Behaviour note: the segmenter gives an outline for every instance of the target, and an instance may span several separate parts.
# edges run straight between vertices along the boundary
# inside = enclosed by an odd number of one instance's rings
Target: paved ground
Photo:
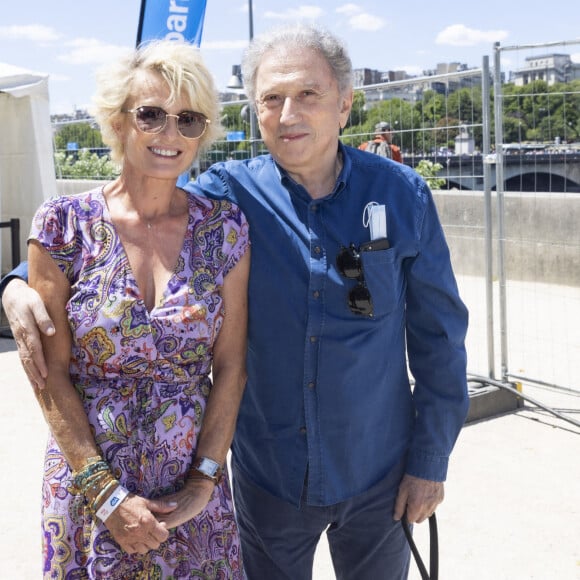
[[[467,425],[460,436],[451,464],[445,502],[438,511],[440,543],[440,580],[580,580],[580,429],[527,405],[517,412]],[[0,407],[0,515],[0,580],[32,580],[40,578],[40,543],[39,526],[41,465],[46,433],[44,421],[18,362],[13,340],[0,339],[0,378],[5,402]],[[525,386],[523,392],[580,420],[580,396]],[[323,539],[315,563],[315,580],[334,580],[326,543]],[[417,526],[416,535],[422,553],[427,554],[427,524]],[[411,580],[418,580],[419,576],[413,565]]]
[[[580,429],[530,406],[526,406],[516,412],[467,425],[460,436],[453,455],[446,487],[446,499],[438,511],[441,580],[580,580]],[[572,396],[524,386],[524,392],[580,421],[580,394]],[[316,580],[334,580],[326,549],[321,548],[315,576]],[[422,554],[428,555],[428,526],[423,524],[417,527],[415,535]],[[410,580],[419,580],[417,569],[413,565]]]

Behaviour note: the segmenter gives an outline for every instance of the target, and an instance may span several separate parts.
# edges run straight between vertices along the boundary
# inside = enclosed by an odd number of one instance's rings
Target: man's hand
[[[23,280],[15,278],[7,284],[2,299],[2,304],[16,342],[23,367],[33,388],[38,389],[44,388],[47,374],[47,367],[40,337],[41,332],[49,337],[55,334],[54,326],[38,293],[27,285]]]
[[[436,507],[444,500],[444,483],[421,479],[410,475],[405,475],[400,485],[398,494],[395,505],[394,520],[401,520],[406,510],[409,523],[421,523],[435,512]]]
[[[159,522],[164,523],[167,528],[173,528],[190,520],[199,514],[207,505],[212,496],[215,486],[213,482],[203,479],[196,479],[188,481],[185,487],[177,493],[163,497],[163,501],[177,504],[176,508],[172,512],[163,514],[154,512]]]
[[[158,549],[162,542],[168,539],[169,533],[165,524],[158,521],[154,514],[168,514],[176,508],[175,504],[161,500],[149,500],[131,494],[109,517],[105,523],[115,540],[125,552],[131,554],[135,553],[144,554],[151,550]]]

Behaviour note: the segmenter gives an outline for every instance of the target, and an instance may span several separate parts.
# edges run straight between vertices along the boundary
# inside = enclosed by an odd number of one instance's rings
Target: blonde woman
[[[40,293],[56,326],[56,335],[42,340],[49,368],[45,388],[36,393],[52,434],[47,447],[43,491],[43,549],[45,578],[243,578],[242,560],[225,463],[245,382],[245,367],[249,249],[247,221],[236,205],[187,193],[176,186],[178,176],[188,169],[201,148],[208,146],[219,133],[218,108],[214,84],[196,49],[184,43],[165,41],[151,43],[99,73],[95,115],[121,169],[119,179],[86,193],[49,199],[36,213],[29,241],[30,284]]]

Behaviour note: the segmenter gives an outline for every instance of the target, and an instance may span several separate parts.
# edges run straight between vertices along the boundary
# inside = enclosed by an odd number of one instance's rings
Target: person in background
[[[185,188],[237,203],[247,216],[251,232],[252,251],[249,287],[247,379],[232,448],[234,495],[246,570],[249,580],[310,580],[315,550],[322,533],[326,533],[337,578],[350,580],[403,579],[408,575],[410,553],[400,521],[405,511],[410,522],[423,522],[443,500],[449,458],[469,408],[464,341],[469,314],[459,296],[446,242],[429,187],[413,169],[341,144],[339,137],[348,120],[353,100],[352,65],[347,50],[336,36],[317,26],[290,25],[253,38],[244,56],[242,70],[248,98],[256,110],[260,132],[269,153],[246,161],[230,161],[214,165]],[[30,378],[42,386],[44,360],[34,333],[47,331],[48,319],[37,296],[20,281],[7,284],[5,304]],[[415,384],[411,388],[407,359]]]
[[[29,280],[46,305],[57,333],[42,340],[47,363],[46,386],[36,394],[50,429],[43,485],[42,529],[45,578],[244,578],[238,535],[225,465],[245,381],[246,324],[249,259],[248,225],[240,209],[228,202],[191,195],[176,186],[177,177],[190,166],[201,147],[207,147],[219,133],[218,104],[212,78],[193,45],[162,40],[148,44],[101,71],[97,79],[96,118],[115,159],[122,165],[118,179],[83,194],[55,197],[45,202],[34,216],[29,242]]]
[[[364,142],[359,147],[359,149],[363,150],[392,159],[400,163],[403,162],[402,154],[400,148],[392,143],[392,134],[391,125],[386,122],[380,122],[375,125],[375,135],[373,140]]]

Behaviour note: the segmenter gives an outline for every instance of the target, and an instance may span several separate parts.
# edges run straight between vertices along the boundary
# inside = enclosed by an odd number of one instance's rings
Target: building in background
[[[511,73],[509,80],[517,86],[524,86],[538,80],[545,81],[549,85],[553,85],[556,83],[566,83],[571,81],[580,79],[580,63],[574,63],[569,54],[560,54],[554,53],[538,56],[528,57],[525,59],[526,63],[523,67]]]

